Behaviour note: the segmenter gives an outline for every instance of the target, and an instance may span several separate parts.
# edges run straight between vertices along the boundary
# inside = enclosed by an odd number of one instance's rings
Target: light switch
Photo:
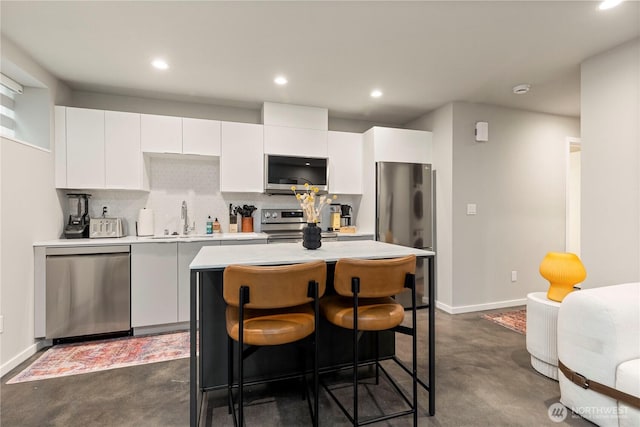
[[[467,204],[467,215],[476,215],[477,213],[477,208],[476,204]]]

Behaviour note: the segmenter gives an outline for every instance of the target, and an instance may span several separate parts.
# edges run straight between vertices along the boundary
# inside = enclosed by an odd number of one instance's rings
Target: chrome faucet
[[[181,219],[183,219],[183,233],[184,235],[188,234],[189,230],[188,217],[187,203],[183,199],[181,209]]]

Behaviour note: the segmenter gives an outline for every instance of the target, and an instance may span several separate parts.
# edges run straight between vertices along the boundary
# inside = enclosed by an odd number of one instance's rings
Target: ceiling
[[[115,1],[105,2],[1,1],[1,32],[52,73],[75,90],[258,108],[265,100],[329,108],[331,116],[400,125],[450,101],[478,102],[562,115],[579,116],[579,64],[589,57],[640,36],[640,2],[630,0],[610,11],[597,11],[597,1],[421,1],[405,2],[323,1],[311,2]],[[170,69],[163,72],[151,68],[150,61],[159,56],[169,61]],[[513,95],[512,86],[529,82],[533,87],[527,95]],[[272,82],[277,73],[286,75],[290,83],[282,88]],[[374,87],[383,90],[383,96],[374,100],[368,95]]]

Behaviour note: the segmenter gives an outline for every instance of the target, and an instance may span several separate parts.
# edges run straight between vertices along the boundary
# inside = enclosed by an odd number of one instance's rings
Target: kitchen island
[[[190,378],[190,426],[199,426],[202,403],[205,392],[226,387],[226,335],[224,305],[222,298],[223,270],[230,264],[249,265],[277,265],[303,263],[318,260],[322,260],[328,263],[328,282],[332,280],[332,269],[336,261],[342,258],[375,259],[392,258],[412,255],[427,259],[429,275],[428,286],[428,378],[425,386],[429,391],[429,412],[432,416],[435,411],[435,395],[434,391],[435,369],[435,348],[434,307],[435,271],[434,252],[373,241],[355,241],[351,242],[325,242],[318,250],[307,250],[298,243],[286,243],[275,245],[254,245],[223,247],[203,247],[190,264],[191,317],[190,321],[191,343]],[[330,360],[340,355],[330,352],[326,354],[324,364],[321,357],[321,366],[340,366],[340,360]],[[394,350],[393,340],[390,345],[383,348],[382,353]],[[334,345],[326,345],[334,349],[341,347]],[[264,364],[255,368],[258,370],[265,368]],[[327,288],[332,287],[331,283],[327,283]],[[320,345],[324,342],[321,336]],[[277,376],[273,371],[270,375]]]

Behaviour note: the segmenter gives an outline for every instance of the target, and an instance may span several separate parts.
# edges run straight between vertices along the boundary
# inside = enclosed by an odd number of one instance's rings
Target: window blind
[[[22,86],[3,74],[0,74],[0,135],[8,137],[15,138],[16,132],[15,101],[15,97],[23,91]]]

